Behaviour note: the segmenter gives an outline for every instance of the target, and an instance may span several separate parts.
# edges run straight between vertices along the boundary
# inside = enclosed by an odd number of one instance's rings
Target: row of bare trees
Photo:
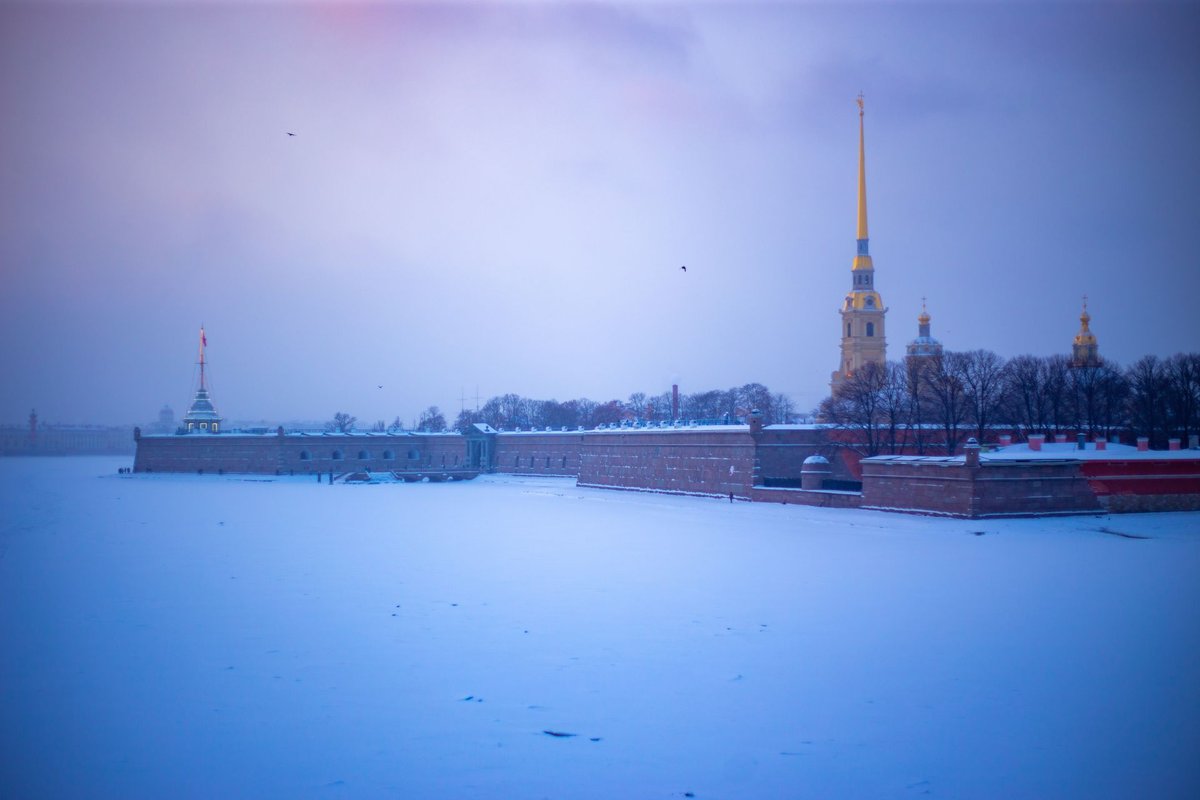
[[[635,392],[625,401],[615,399],[599,402],[584,398],[565,401],[531,399],[512,393],[491,397],[478,411],[464,410],[459,414],[452,427],[463,431],[479,421],[498,429],[588,428],[631,421],[664,422],[672,419],[672,393],[650,394]],[[687,420],[742,420],[754,409],[762,411],[766,424],[793,421],[797,412],[787,395],[772,392],[762,384],[750,383],[739,387],[680,395],[679,418]],[[436,406],[425,412],[437,412]]]
[[[968,435],[987,442],[990,428],[1002,427],[1023,438],[1034,432],[1047,434],[1083,432],[1090,436],[1149,435],[1152,447],[1163,448],[1171,436],[1185,440],[1200,430],[1200,353],[1178,354],[1166,359],[1148,355],[1124,369],[1109,361],[1075,367],[1067,356],[1020,356],[1007,360],[986,349],[868,365],[859,370],[819,406],[818,419],[855,431],[859,449],[868,455],[914,451],[919,454],[955,452]]]
[[[497,429],[594,428],[599,425],[619,424],[625,422],[664,422],[672,419],[672,397],[670,392],[653,395],[635,391],[626,401],[614,400],[599,402],[584,398],[565,401],[531,399],[512,393],[491,397],[478,411],[463,410],[451,426],[438,406],[429,406],[411,426],[414,431],[440,431],[451,428],[464,432],[476,423],[486,423]],[[796,409],[788,396],[772,392],[762,384],[751,383],[725,390],[712,390],[691,394],[680,394],[679,417],[686,420],[731,421],[746,418],[752,410],[762,411],[765,424],[795,421]],[[328,431],[347,432],[354,429],[357,418],[339,411],[325,427]],[[406,429],[398,416],[390,425],[381,420],[371,426],[372,431],[396,431]]]

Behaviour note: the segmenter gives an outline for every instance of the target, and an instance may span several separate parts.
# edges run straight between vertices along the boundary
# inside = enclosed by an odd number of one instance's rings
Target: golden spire
[[[1090,346],[1095,347],[1097,343],[1096,337],[1090,330],[1089,325],[1091,317],[1087,309],[1087,296],[1083,295],[1083,309],[1080,317],[1081,327],[1079,332],[1074,338],[1074,344],[1076,347],[1083,346]]]
[[[929,325],[931,318],[926,309],[926,298],[922,296],[922,311],[918,318],[919,325]]]
[[[858,196],[857,239],[861,241],[868,239],[865,162],[864,126],[863,122],[864,112],[864,95],[860,92],[857,98],[857,104],[859,108],[860,122],[860,137],[858,179]]]

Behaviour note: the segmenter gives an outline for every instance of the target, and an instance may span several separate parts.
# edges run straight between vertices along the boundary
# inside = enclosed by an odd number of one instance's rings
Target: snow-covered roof
[[[1001,461],[1024,460],[1059,460],[1066,459],[1089,460],[1158,460],[1165,459],[1200,460],[1200,450],[1182,450],[1174,451],[1154,450],[1140,451],[1134,446],[1116,443],[1108,443],[1105,450],[1097,450],[1094,442],[1086,442],[1082,451],[1075,442],[1060,443],[1048,442],[1043,444],[1040,451],[1031,450],[1025,443],[999,447],[981,454],[981,460]]]
[[[1076,443],[1045,443],[1040,451],[1030,449],[1027,444],[1010,445],[980,452],[980,463],[994,462],[998,463],[1026,461],[1094,461],[1151,460],[1200,460],[1200,450],[1188,450],[1170,451],[1157,450],[1139,451],[1135,446],[1111,443],[1103,450],[1097,450],[1094,443],[1088,442],[1081,451]],[[945,456],[880,455],[863,459],[863,462],[887,462],[961,464],[966,460],[963,455]]]

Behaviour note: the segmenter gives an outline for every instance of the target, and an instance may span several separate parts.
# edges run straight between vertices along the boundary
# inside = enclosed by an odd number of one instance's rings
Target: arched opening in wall
[[[846,337],[850,337],[852,335],[851,330],[851,324],[847,322],[846,329]]]
[[[458,466],[460,462],[460,456],[456,454],[454,458],[454,466]]]
[[[408,451],[408,459],[413,460],[419,460],[420,456],[419,450],[414,448]]]
[[[344,459],[344,455],[342,451],[338,450],[334,450],[331,455],[331,459],[335,461],[339,461]]]
[[[549,469],[550,463],[550,457],[546,455],[545,460],[545,467]]]
[[[370,455],[367,450],[360,450],[358,454],[358,460],[370,460]]]
[[[865,303],[865,308],[874,308],[875,304],[873,297],[867,296]]]
[[[866,322],[866,335],[869,337],[873,337],[875,328],[873,322]]]
[[[519,454],[514,457],[514,466],[519,468],[520,464],[520,458]]]
[[[441,463],[442,468],[446,468],[446,462],[447,458],[445,453],[444,455],[443,453]]]
[[[564,456],[562,456],[562,462],[561,466],[565,469],[567,465],[567,458],[564,454]]]
[[[533,468],[535,464],[535,457],[531,455],[530,458],[529,468]]]
[[[215,422],[213,423],[212,424],[211,431],[214,433],[218,432],[219,423]]]
[[[388,461],[394,460],[395,456],[394,451],[390,450],[384,450],[382,456],[383,460]]]
[[[306,450],[302,450],[299,455],[299,460],[303,461],[307,461],[311,460],[311,453]]]

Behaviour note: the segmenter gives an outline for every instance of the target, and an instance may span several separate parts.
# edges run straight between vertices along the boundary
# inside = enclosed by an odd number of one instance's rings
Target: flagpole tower
[[[887,310],[874,286],[874,267],[869,251],[865,167],[864,98],[861,92],[856,100],[859,109],[860,129],[858,163],[856,254],[852,263],[852,288],[847,294],[840,312],[841,320],[841,361],[838,369],[831,375],[831,390],[835,390],[868,362],[883,365],[886,361],[886,348],[884,321]]]
[[[207,342],[204,327],[201,325],[199,337],[199,351],[198,360],[200,377],[199,382],[199,387],[189,408],[183,419],[184,430],[188,433],[207,433],[214,434],[219,433],[222,419],[217,412],[210,398],[206,382],[206,352]]]

